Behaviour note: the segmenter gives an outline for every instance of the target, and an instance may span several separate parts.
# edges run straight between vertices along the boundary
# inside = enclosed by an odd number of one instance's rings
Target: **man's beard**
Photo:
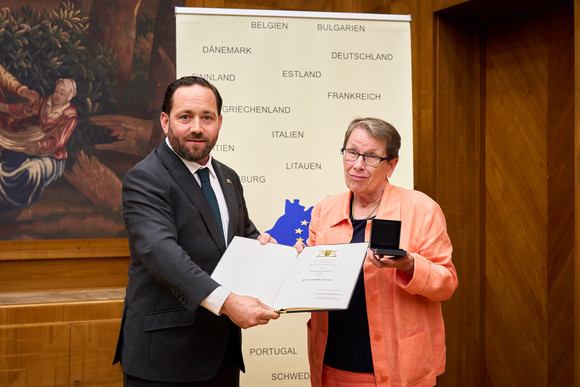
[[[169,125],[168,132],[168,136],[169,142],[175,153],[185,160],[193,162],[198,162],[206,158],[210,153],[217,141],[217,137],[212,139],[208,138],[202,134],[191,134],[183,138],[180,138],[174,135],[171,125]],[[191,151],[186,145],[188,139],[203,139],[206,141],[204,147],[198,151]]]

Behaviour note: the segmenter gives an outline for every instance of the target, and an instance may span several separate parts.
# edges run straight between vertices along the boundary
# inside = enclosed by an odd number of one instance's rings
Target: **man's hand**
[[[256,298],[248,296],[244,296],[231,293],[227,298],[222,307],[220,313],[226,314],[230,319],[230,320],[243,329],[266,324],[272,319],[277,319],[280,315],[274,311],[274,309],[264,304]]]

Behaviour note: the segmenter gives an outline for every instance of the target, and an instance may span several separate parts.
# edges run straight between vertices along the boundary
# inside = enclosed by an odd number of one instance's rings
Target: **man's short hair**
[[[222,98],[219,92],[215,86],[205,79],[201,77],[195,76],[185,76],[178,79],[172,83],[167,87],[162,106],[162,111],[167,114],[169,114],[172,108],[173,102],[173,96],[175,92],[179,87],[186,86],[191,86],[196,84],[201,86],[206,87],[212,90],[215,96],[217,104],[218,116],[221,115],[222,103],[223,103]]]

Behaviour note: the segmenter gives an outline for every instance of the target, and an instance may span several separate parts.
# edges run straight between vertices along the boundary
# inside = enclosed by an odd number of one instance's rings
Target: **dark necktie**
[[[200,169],[196,170],[201,180],[201,186],[202,190],[208,201],[215,216],[221,231],[223,234],[223,229],[219,207],[215,193],[211,186],[209,178],[209,169],[207,168]]]

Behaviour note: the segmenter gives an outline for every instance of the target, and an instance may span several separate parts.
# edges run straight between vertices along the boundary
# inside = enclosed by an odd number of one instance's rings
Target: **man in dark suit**
[[[276,242],[267,234],[260,234],[249,218],[239,177],[232,169],[212,158],[210,153],[217,140],[222,122],[222,99],[217,89],[203,78],[190,76],[179,79],[167,88],[160,119],[166,138],[162,143],[125,175],[123,182],[123,212],[129,236],[131,259],[121,330],[114,362],[120,361],[125,375],[125,386],[239,386],[239,370],[244,370],[241,348],[241,328],[252,327],[280,317],[272,308],[251,297],[230,293],[209,277],[234,235],[260,239],[260,243]],[[206,198],[208,180],[213,192]],[[201,174],[200,169],[207,169],[209,173]]]

